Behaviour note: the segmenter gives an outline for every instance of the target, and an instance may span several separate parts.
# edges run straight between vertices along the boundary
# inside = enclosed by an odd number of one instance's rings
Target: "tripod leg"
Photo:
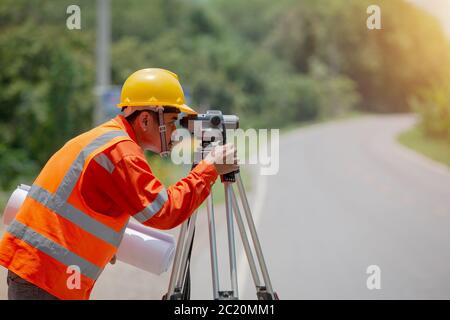
[[[185,299],[190,294],[182,291],[185,289],[191,289],[184,286],[186,281],[191,281],[185,277],[189,272],[188,257],[191,251],[197,212],[196,212],[182,225],[179,236],[173,265],[167,294],[162,299]]]
[[[187,227],[189,223],[189,220],[182,224],[179,235],[172,269],[170,278],[168,291],[167,294],[166,299],[170,299],[170,298],[174,293],[175,289],[175,285],[179,274],[181,257],[183,252],[184,247],[184,243]]]
[[[233,188],[231,194],[232,195],[233,207],[236,220],[240,233],[242,241],[250,268],[255,287],[261,286],[259,276],[256,267],[255,261],[249,243],[248,237],[247,237],[245,228],[239,208],[235,194]]]
[[[231,190],[231,186],[229,182],[224,182],[225,195],[226,215],[227,219],[228,241],[229,251],[230,271],[231,281],[233,296],[236,300],[238,297],[238,290],[237,271],[235,247],[234,235],[233,224],[232,201]]]
[[[267,293],[273,297],[275,297],[270,279],[265,261],[263,255],[261,247],[253,219],[248,202],[243,184],[239,173],[236,173],[236,180],[240,196],[244,210],[255,249],[258,260],[260,264],[262,274],[264,281],[266,287]]]
[[[197,212],[195,212],[191,217],[189,220],[189,224],[187,237],[184,249],[182,255],[181,262],[180,275],[178,279],[177,285],[180,289],[183,285],[185,280],[186,274],[188,271],[188,256],[190,256],[190,252],[194,234],[195,229],[195,225],[197,216]]]
[[[212,273],[213,297],[215,300],[219,299],[219,279],[218,274],[217,251],[216,242],[215,223],[213,203],[213,197],[211,193],[207,199],[207,205],[208,221],[209,229],[210,251],[211,265]]]

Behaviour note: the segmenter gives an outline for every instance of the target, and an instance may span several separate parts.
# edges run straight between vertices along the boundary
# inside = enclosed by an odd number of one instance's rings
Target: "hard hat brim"
[[[162,106],[168,106],[176,108],[181,112],[183,112],[187,114],[191,114],[194,115],[198,114],[197,112],[190,107],[185,104],[180,105],[170,104],[165,104]],[[139,103],[133,102],[132,104],[130,103],[121,103],[117,104],[118,109],[119,108],[126,107],[139,107],[150,106],[149,102],[145,102]]]
[[[187,113],[185,114],[190,114],[194,115],[198,114],[197,112],[190,107],[184,104],[182,105],[177,106],[178,109],[182,112]]]

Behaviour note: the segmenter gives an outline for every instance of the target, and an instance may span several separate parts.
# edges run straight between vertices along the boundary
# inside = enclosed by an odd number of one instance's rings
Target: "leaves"
[[[408,111],[411,97],[416,96],[415,108],[422,113],[429,133],[445,136],[448,101],[440,96],[444,89],[434,89],[434,83],[444,83],[450,73],[450,46],[435,19],[404,1],[396,0],[379,0],[382,11],[382,30],[369,31],[366,26],[368,0],[336,0],[332,1],[296,0],[224,0],[202,1],[162,0],[112,0],[111,4],[112,38],[111,50],[112,84],[121,85],[132,72],[145,67],[167,68],[178,74],[190,104],[201,113],[211,108],[238,114],[243,127],[281,127],[291,123],[336,116],[356,108],[379,112]],[[66,8],[73,3],[68,0],[50,1],[2,0],[0,6],[0,128],[2,187],[11,187],[16,176],[34,174],[60,146],[70,138],[92,127],[92,112],[94,108],[96,16],[96,2],[88,0],[76,1],[81,9],[82,29],[70,31],[66,28]]]
[[[443,82],[423,90],[413,97],[410,102],[414,110],[419,113],[421,120],[421,125],[425,132],[427,134],[432,137],[445,140],[450,144],[450,82]]]

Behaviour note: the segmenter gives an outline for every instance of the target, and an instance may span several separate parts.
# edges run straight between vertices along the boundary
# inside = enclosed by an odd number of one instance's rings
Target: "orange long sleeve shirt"
[[[136,142],[136,137],[130,124],[120,115],[114,119],[123,127],[133,141],[122,141],[104,151],[91,161],[86,169],[84,178],[80,186],[82,194],[87,204],[95,211],[111,216],[115,216],[127,211],[132,216],[139,217],[138,221],[145,225],[160,229],[171,229],[184,222],[205,199],[209,194],[212,186],[218,175],[213,165],[202,161],[184,178],[166,189],[158,178],[154,176],[142,150]],[[139,213],[150,206],[156,211],[143,216]],[[158,195],[164,194],[163,200]]]

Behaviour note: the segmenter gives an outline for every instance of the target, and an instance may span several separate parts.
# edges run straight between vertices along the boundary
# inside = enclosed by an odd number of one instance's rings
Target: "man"
[[[8,280],[8,299],[88,299],[95,282],[108,262],[114,257],[121,240],[130,216],[147,226],[162,229],[170,229],[184,222],[210,193],[211,187],[219,175],[237,170],[235,149],[229,145],[217,147],[191,171],[188,176],[166,189],[153,174],[143,153],[146,149],[166,156],[171,148],[171,137],[179,113],[196,114],[194,110],[184,104],[184,94],[176,74],[162,69],[142,69],[131,75],[124,84],[119,106],[123,110],[121,115],[69,141],[51,157],[35,181],[16,217],[7,230],[0,244],[0,264],[9,269]],[[74,284],[70,279],[74,270],[79,272],[79,282]],[[233,159],[232,164],[222,164],[229,156]]]

